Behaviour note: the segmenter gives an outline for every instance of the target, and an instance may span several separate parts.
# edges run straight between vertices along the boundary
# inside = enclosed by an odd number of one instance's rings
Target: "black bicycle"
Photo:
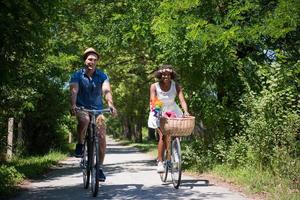
[[[98,193],[99,185],[99,179],[98,181],[99,174],[99,170],[100,166],[99,161],[99,136],[98,138],[97,133],[96,118],[97,116],[104,113],[111,113],[113,109],[109,108],[108,108],[100,110],[93,110],[82,108],[78,108],[77,110],[83,111],[88,113],[90,117],[90,122],[88,126],[87,132],[85,136],[84,143],[83,157],[81,159],[80,165],[81,165],[83,176],[83,181],[84,187],[86,190],[89,186],[90,180],[91,178],[91,188],[93,197],[96,197]]]

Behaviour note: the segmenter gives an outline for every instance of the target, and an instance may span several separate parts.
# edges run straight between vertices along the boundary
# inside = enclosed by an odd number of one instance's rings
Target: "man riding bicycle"
[[[89,109],[96,109],[98,110],[103,109],[103,104],[102,99],[104,95],[106,101],[108,105],[112,110],[112,114],[115,116],[117,115],[117,111],[113,104],[113,100],[108,75],[96,68],[97,63],[100,59],[100,56],[94,48],[88,48],[84,51],[83,58],[85,66],[79,70],[73,73],[70,80],[70,92],[71,113],[77,117],[78,124],[77,129],[78,137],[75,152],[75,157],[82,157],[83,151],[83,145],[85,134],[89,124],[90,120],[89,114],[83,111],[77,110],[75,108],[82,107]],[[99,180],[104,182],[106,178],[103,172],[102,167],[105,155],[106,147],[106,140],[105,136],[106,132],[105,125],[103,121],[103,115],[99,115],[97,118],[97,129],[100,143],[99,153],[100,163]]]

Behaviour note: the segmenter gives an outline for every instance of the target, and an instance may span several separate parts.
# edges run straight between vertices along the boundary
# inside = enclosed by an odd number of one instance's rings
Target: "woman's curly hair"
[[[163,78],[162,77],[163,70],[164,72],[165,70],[171,72],[171,79],[175,80],[177,76],[177,74],[172,65],[163,64],[165,65],[161,65],[157,71],[155,71],[154,76],[159,79]]]

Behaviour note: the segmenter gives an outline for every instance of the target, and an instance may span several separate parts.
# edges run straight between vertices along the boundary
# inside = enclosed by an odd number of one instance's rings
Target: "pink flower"
[[[177,116],[175,112],[171,111],[168,111],[164,113],[164,117],[171,118],[176,118]]]

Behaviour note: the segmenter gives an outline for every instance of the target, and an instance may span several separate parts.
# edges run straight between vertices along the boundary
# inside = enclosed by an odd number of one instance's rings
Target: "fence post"
[[[72,134],[69,130],[68,135],[68,143],[71,144],[72,142]]]
[[[13,141],[13,130],[14,118],[9,118],[8,123],[8,129],[7,144],[7,158],[9,161],[12,157]]]

